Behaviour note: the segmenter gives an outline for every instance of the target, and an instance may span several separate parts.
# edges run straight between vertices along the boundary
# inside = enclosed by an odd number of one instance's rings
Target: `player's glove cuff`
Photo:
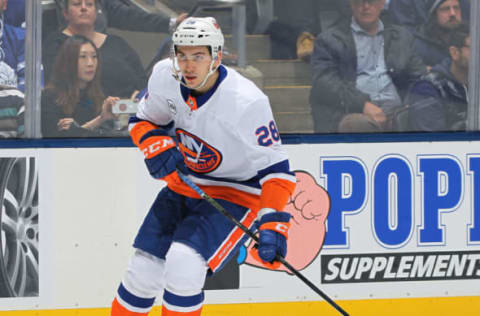
[[[153,136],[145,139],[140,143],[139,148],[143,153],[146,159],[152,158],[172,148],[176,147],[174,140],[169,136]]]
[[[270,230],[282,235],[288,240],[288,231],[290,227],[290,223],[289,223],[291,216],[288,212],[282,212],[274,211],[276,212],[264,214],[260,219],[258,225],[260,231]]]

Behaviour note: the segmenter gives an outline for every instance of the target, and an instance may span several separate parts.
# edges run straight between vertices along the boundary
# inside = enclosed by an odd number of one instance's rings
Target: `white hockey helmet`
[[[189,17],[180,24],[172,36],[173,43],[171,56],[173,63],[173,75],[182,85],[186,86],[182,81],[180,75],[180,70],[178,65],[178,61],[176,57],[177,50],[177,46],[205,46],[209,47],[212,56],[212,60],[209,67],[209,71],[201,83],[192,89],[198,89],[204,86],[210,76],[214,74],[220,64],[215,65],[219,54],[222,51],[224,43],[224,37],[220,28],[214,17]]]
[[[173,45],[176,53],[176,46],[206,46],[210,47],[213,60],[218,59],[218,52],[222,51],[224,43],[224,37],[218,24],[214,17],[189,17],[182,22],[177,28],[172,37]]]

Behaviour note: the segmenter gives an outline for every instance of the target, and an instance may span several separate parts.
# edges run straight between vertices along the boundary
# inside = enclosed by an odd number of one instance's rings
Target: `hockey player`
[[[112,305],[112,316],[129,315],[148,315],[156,297],[163,290],[162,316],[181,315],[200,315],[204,297],[202,288],[206,277],[220,270],[246,240],[245,234],[179,179],[176,169],[182,170],[209,195],[214,198],[238,220],[247,227],[259,229],[258,255],[267,265],[274,262],[275,254],[286,255],[286,243],[290,214],[282,211],[294,189],[296,181],[295,175],[290,171],[288,158],[283,149],[267,97],[251,82],[232,69],[221,65],[224,37],[214,18],[189,18],[182,22],[173,35],[172,59],[160,61],[154,68],[148,84],[148,94],[141,100],[136,116],[131,118],[129,128],[132,140],[144,154],[149,173],[155,178],[165,180],[168,184],[158,195],[138,232],[134,242],[135,251]]]

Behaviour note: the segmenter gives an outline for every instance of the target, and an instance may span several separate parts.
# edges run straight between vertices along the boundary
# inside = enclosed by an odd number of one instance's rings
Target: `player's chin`
[[[194,89],[199,86],[200,82],[199,84],[197,81],[187,81],[186,84],[188,88],[193,89]]]
[[[196,78],[190,78],[192,79],[185,78],[185,82],[187,86],[192,87],[196,86],[197,85],[197,81]]]

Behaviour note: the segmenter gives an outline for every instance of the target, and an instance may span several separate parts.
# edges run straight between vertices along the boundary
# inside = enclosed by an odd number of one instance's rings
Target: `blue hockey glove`
[[[184,158],[177,148],[174,147],[163,152],[162,153],[151,158],[146,158],[145,161],[147,167],[150,174],[153,178],[160,179],[174,172],[177,168],[184,174],[188,174],[188,169],[184,162]]]
[[[171,137],[160,135],[161,136],[152,135],[141,142],[139,147],[145,155],[145,162],[151,176],[157,179],[161,179],[175,171],[178,167],[184,174],[188,174],[188,169],[185,164],[183,156],[176,147],[175,143]]]
[[[258,254],[261,260],[268,262],[273,262],[277,254],[285,258],[287,251],[287,246],[288,230],[290,226],[289,221],[291,217],[290,213],[273,211],[262,216],[257,224],[259,228],[259,237]]]

